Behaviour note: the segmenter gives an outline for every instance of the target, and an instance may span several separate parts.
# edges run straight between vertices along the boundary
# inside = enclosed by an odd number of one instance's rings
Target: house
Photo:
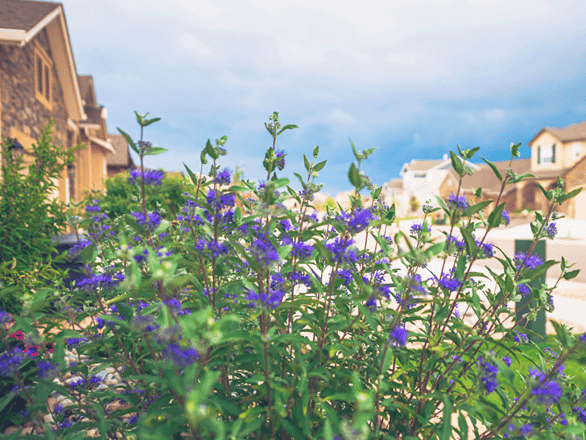
[[[515,184],[510,184],[505,187],[501,195],[501,202],[505,202],[505,209],[512,213],[526,210],[548,211],[549,203],[539,188],[538,183],[548,191],[556,186],[558,175],[564,180],[567,192],[586,185],[586,122],[562,128],[542,128],[528,143],[532,153],[529,159],[517,159],[512,162],[506,161],[494,162],[502,176],[506,176],[506,169],[510,167],[516,174],[534,174],[534,178],[525,179]],[[466,175],[462,180],[461,192],[471,201],[496,200],[501,190],[501,183],[488,165],[483,164],[473,175]],[[572,218],[586,219],[586,193],[557,207],[556,211]],[[459,177],[451,168],[441,185],[441,197],[446,199],[451,192],[456,192]],[[482,197],[477,200],[472,192],[477,188],[482,188]],[[489,214],[494,207],[494,203],[487,206],[484,214]]]
[[[59,3],[27,0],[1,0],[0,5],[0,136],[17,140],[25,149],[25,162],[32,145],[39,137],[51,117],[55,122],[53,129],[54,143],[70,147],[85,142],[86,148],[76,152],[75,164],[66,170],[58,181],[57,199],[66,203],[81,199],[85,190],[94,189],[103,190],[103,180],[106,175],[106,154],[116,152],[108,138],[105,123],[107,114],[103,106],[97,105],[92,76],[81,76],[77,74],[63,6]]]
[[[384,184],[382,193],[384,201],[390,206],[394,202],[398,216],[414,215],[418,215],[422,213],[422,206],[430,197],[433,201],[435,195],[440,195],[442,184],[447,178],[448,173],[452,169],[451,160],[446,153],[441,160],[412,160],[402,166],[400,173],[401,179],[394,179]],[[467,164],[474,169],[479,169],[478,165],[472,164]]]
[[[124,136],[117,134],[108,134],[108,137],[115,151],[114,153],[109,153],[106,158],[107,166],[107,176],[111,177],[124,171],[136,167],[130,153],[129,146]]]

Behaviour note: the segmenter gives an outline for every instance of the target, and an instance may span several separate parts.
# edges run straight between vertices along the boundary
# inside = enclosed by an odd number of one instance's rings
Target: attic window
[[[51,76],[52,68],[52,64],[51,60],[45,52],[39,45],[35,49],[35,93],[36,97],[44,106],[50,110],[52,110],[51,97],[51,88],[52,80]]]
[[[543,164],[551,163],[555,163],[556,159],[556,148],[555,143],[554,145],[544,146],[538,147],[538,163]]]

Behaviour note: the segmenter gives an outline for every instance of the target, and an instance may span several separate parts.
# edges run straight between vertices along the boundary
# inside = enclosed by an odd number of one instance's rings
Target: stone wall
[[[51,92],[52,106],[52,111],[46,108],[35,96],[35,85],[34,46],[37,42],[53,60],[47,33],[44,28],[37,36],[23,47],[7,45],[0,45],[0,69],[1,119],[1,136],[9,137],[11,128],[28,135],[35,139],[39,138],[43,129],[51,117],[55,122],[53,129],[54,144],[66,145],[67,137],[67,113],[61,86],[54,64],[52,70]]]

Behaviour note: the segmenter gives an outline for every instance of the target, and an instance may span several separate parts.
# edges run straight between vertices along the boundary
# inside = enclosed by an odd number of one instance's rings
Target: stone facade
[[[7,45],[0,45],[0,67],[1,119],[1,137],[11,137],[11,129],[25,134],[35,139],[39,138],[42,131],[51,118],[55,121],[53,132],[54,143],[66,145],[67,141],[67,113],[61,85],[54,64],[52,68],[51,94],[52,110],[50,110],[35,97],[35,45],[39,45],[52,60],[52,56],[46,29],[43,29],[29,42],[23,47]]]

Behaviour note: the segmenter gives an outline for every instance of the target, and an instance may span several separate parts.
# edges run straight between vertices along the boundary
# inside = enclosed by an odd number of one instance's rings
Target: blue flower
[[[39,370],[39,377],[40,377],[44,379],[52,379],[57,374],[56,367],[51,361],[45,360],[40,360],[37,362],[37,366]]]
[[[0,309],[0,325],[6,324],[12,322],[13,319],[11,314],[4,311],[5,310]]]
[[[229,185],[231,182],[231,176],[230,171],[226,168],[224,168],[224,170],[216,173],[216,178],[212,181],[220,185]]]
[[[546,230],[546,232],[547,236],[551,239],[555,239],[554,238],[558,231],[555,223],[550,223],[552,224],[549,224]]]
[[[184,368],[193,364],[197,360],[199,356],[195,348],[191,347],[184,349],[175,343],[171,343],[164,348],[162,352],[163,357],[170,361],[177,367]]]
[[[502,220],[505,225],[506,226],[510,224],[510,220],[509,213],[507,210],[503,210],[502,213]]]
[[[453,193],[451,193],[448,199],[448,203],[447,204],[448,208],[452,209],[456,209],[460,211],[463,211],[469,207],[469,203],[464,195],[459,197],[458,197]]]
[[[293,248],[291,252],[292,255],[301,259],[307,258],[311,257],[313,250],[313,246],[309,244],[307,244],[303,242],[298,242],[300,243],[293,243]]]
[[[312,281],[311,283],[311,279],[309,275],[300,271],[295,271],[290,273],[289,277],[292,283],[297,284],[303,284],[308,287],[311,287]]]
[[[438,284],[442,287],[447,289],[451,291],[451,292],[456,290],[463,284],[460,280],[455,277],[451,278],[451,275],[442,273],[441,277],[438,280]]]
[[[89,339],[80,337],[77,337],[73,338],[66,338],[65,341],[69,350],[82,344],[89,341]]]
[[[350,265],[358,262],[358,255],[355,249],[349,247],[355,242],[352,240],[346,240],[337,236],[334,240],[326,244],[325,246],[333,255],[332,259],[334,263],[341,264],[345,264]]]
[[[502,359],[505,364],[509,367],[510,367],[512,363],[512,359],[507,356],[504,356],[506,357],[502,357],[504,358]]]
[[[78,388],[84,388],[87,386],[88,382],[84,378],[80,378],[80,379],[71,381],[70,384],[71,389],[74,390]]]
[[[235,202],[235,194],[231,193],[227,193],[225,194],[221,192],[216,190],[210,189],[206,196],[206,200],[207,204],[211,206],[214,211],[219,211],[225,208],[234,206]]]
[[[275,150],[275,155],[278,159],[275,165],[277,169],[278,168],[281,172],[284,168],[285,166],[285,158],[286,154],[284,150]]]
[[[273,246],[266,236],[261,236],[253,241],[249,249],[250,254],[255,258],[259,266],[263,269],[268,269],[276,264],[281,260],[278,253]]]
[[[377,307],[377,301],[376,297],[373,296],[369,298],[369,299],[366,303],[366,307],[367,305],[370,309],[371,314],[372,313],[376,311]]]
[[[423,229],[423,225],[421,224],[415,224],[411,227],[410,232],[411,234],[418,235],[422,233]],[[428,224],[427,227],[427,233],[431,232],[431,228]]]
[[[486,360],[485,361],[481,355],[478,360],[480,364],[481,381],[482,381],[487,393],[491,393],[497,388],[498,384],[497,378],[498,369],[497,365]]]
[[[152,231],[156,229],[161,223],[161,218],[159,212],[148,212],[146,220],[143,212],[131,212],[131,214],[136,220],[138,224]]]
[[[519,333],[513,337],[514,341],[518,343],[525,343],[529,342],[529,340],[526,334]]]
[[[408,331],[402,326],[400,325],[391,331],[388,343],[392,343],[393,345],[400,346],[405,346],[407,341],[408,335]]]
[[[522,296],[524,298],[531,293],[531,289],[530,288],[527,284],[523,283],[518,286],[518,289]]]
[[[537,254],[533,254],[527,258],[523,266],[531,270],[536,268],[542,265],[543,261],[541,257]],[[515,254],[514,260],[516,265],[516,270],[520,269],[527,255],[527,254],[523,252],[519,252]]]
[[[165,174],[164,170],[152,170],[144,169],[144,181],[145,185],[156,186],[160,186]],[[131,170],[129,180],[128,180],[130,184],[139,183],[142,179],[143,175],[140,169],[136,168]]]

